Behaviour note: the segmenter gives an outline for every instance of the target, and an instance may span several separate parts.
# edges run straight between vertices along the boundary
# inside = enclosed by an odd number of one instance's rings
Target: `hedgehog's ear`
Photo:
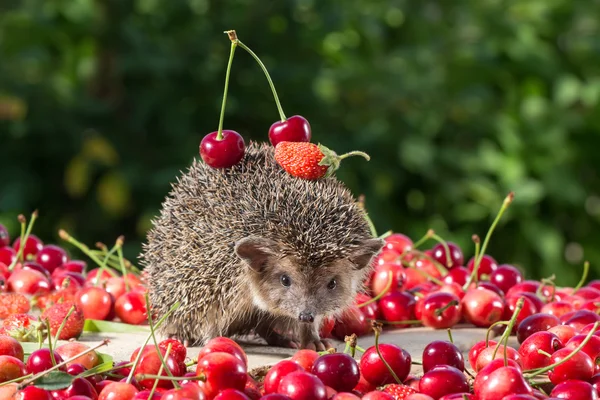
[[[368,266],[373,258],[382,248],[384,244],[383,240],[379,238],[375,238],[373,239],[367,239],[360,242],[354,251],[349,257],[349,260],[354,264],[357,269],[361,269]]]
[[[265,238],[253,236],[244,238],[235,243],[235,252],[245,263],[257,272],[261,271],[269,258],[277,254],[277,246],[275,242]]]

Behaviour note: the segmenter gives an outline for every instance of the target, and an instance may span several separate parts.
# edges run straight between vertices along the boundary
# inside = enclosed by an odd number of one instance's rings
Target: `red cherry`
[[[593,335],[580,351],[584,352],[593,360],[596,371],[594,372],[600,372],[600,364],[599,366],[600,358],[600,337]],[[574,350],[586,339],[586,335],[582,334],[579,334],[570,339],[565,345],[564,347],[569,349]]]
[[[503,291],[495,285],[489,282],[479,282],[476,287],[478,289],[487,289],[492,291],[499,295],[500,297],[504,297],[505,295]]]
[[[516,322],[511,333],[515,333],[520,323],[526,318],[532,315],[538,313],[535,304],[527,297],[523,296],[523,306],[520,311],[516,318]],[[510,320],[512,317],[516,309],[516,305],[520,297],[513,296],[505,298],[505,306],[503,316],[503,320]]]
[[[316,376],[326,385],[339,392],[351,391],[359,383],[360,374],[358,364],[352,356],[342,353],[334,353],[332,354],[326,354],[321,356],[315,361],[311,372]]]
[[[12,356],[6,355],[0,355],[0,384],[23,376],[27,373],[26,372],[25,364],[20,360]]]
[[[17,258],[17,254],[15,250],[13,248],[9,247],[0,247],[0,263],[2,263],[8,266]]]
[[[562,301],[554,301],[544,305],[541,310],[541,314],[542,313],[553,315],[559,318],[563,315],[570,312],[574,311],[574,307],[569,303]]]
[[[509,289],[506,293],[506,295],[517,295],[523,292],[529,292],[535,294],[541,285],[541,283],[537,281],[529,280],[524,281],[515,285]]]
[[[533,394],[532,388],[529,385],[525,380],[520,370],[514,367],[500,367],[491,373],[486,381],[479,387],[479,391],[474,393],[479,400],[494,400],[501,399],[505,396],[513,394]]]
[[[577,331],[573,328],[569,326],[563,325],[557,325],[548,329],[548,332],[555,334],[563,344],[566,343],[573,337],[577,334]]]
[[[27,239],[23,253],[23,259],[27,259],[31,256],[36,256],[38,252],[42,250],[44,244],[35,234],[30,234]],[[17,237],[13,244],[13,248],[17,253],[20,248],[20,237]]]
[[[228,353],[220,352],[208,354],[198,361],[196,372],[198,376],[205,376],[204,390],[209,398],[214,397],[218,392],[229,388],[243,391],[247,381],[247,376],[246,365],[236,357]]]
[[[473,346],[472,346],[469,352],[468,356],[469,364],[474,371],[476,368],[476,362],[479,355],[483,350],[487,348],[496,346],[497,342],[490,340],[486,343],[486,341],[484,340],[478,342]]]
[[[335,324],[335,319],[330,316],[325,316],[322,320],[320,328],[319,333],[320,338],[332,338],[332,332],[334,328]],[[375,302],[365,307],[370,310],[378,308]]]
[[[314,364],[315,360],[321,356],[316,351],[308,349],[303,349],[297,351],[291,358],[290,360],[296,363],[302,367],[308,372],[311,372]]]
[[[49,369],[54,366],[49,348],[42,348],[33,352],[29,357],[26,364],[27,371],[30,373],[36,374]],[[57,363],[63,362],[63,358],[57,353],[53,351],[54,359]]]
[[[553,388],[550,394],[551,398],[559,398],[573,400],[595,400],[599,399],[597,391],[590,383],[579,380],[568,380],[557,385]]]
[[[546,331],[552,327],[561,324],[558,318],[552,315],[548,314],[535,314],[527,317],[520,322],[517,328],[517,339],[519,343],[523,343],[524,340],[531,335],[536,332],[542,331]]]
[[[385,320],[391,322],[396,322],[414,320],[415,318],[415,298],[406,292],[392,292],[383,296],[379,301],[380,310]],[[407,327],[411,325],[400,325],[395,324],[395,328]]]
[[[75,378],[71,384],[68,388],[62,390],[58,390],[59,399],[61,395],[64,398],[71,399],[72,397],[77,395],[86,396],[93,400],[99,399],[96,391],[92,384],[87,380],[83,378]]]
[[[214,400],[250,400],[248,396],[246,396],[243,392],[233,389],[225,389],[214,397]]]
[[[394,400],[395,398],[391,395],[387,393],[378,391],[373,391],[366,393],[362,398],[362,400]],[[413,400],[420,400],[418,399],[414,399],[413,397]]]
[[[503,359],[495,359],[486,366],[479,371],[476,376],[473,385],[473,392],[478,393],[481,386],[488,380],[491,373],[502,367],[508,366],[509,367],[513,367],[521,371],[521,366],[515,361],[507,358],[507,366]]]
[[[437,292],[442,293],[448,293],[452,294],[458,298],[460,300],[464,297],[465,293],[465,292],[462,288],[462,286],[457,283],[453,282],[451,283],[445,283],[444,285],[440,286]]]
[[[33,386],[28,386],[24,388],[19,392],[19,397],[14,397],[20,400],[53,400],[53,396],[47,391],[43,389]],[[72,398],[68,399],[71,400]]]
[[[592,287],[583,287],[574,292],[574,295],[581,297],[588,300],[594,300],[600,298],[600,289],[599,289]]]
[[[501,319],[504,307],[504,304],[500,296],[490,290],[481,288],[482,289],[469,289],[461,301],[463,309],[464,316],[467,321],[478,327],[488,327]]]
[[[577,330],[581,330],[586,325],[600,321],[600,315],[588,310],[579,310],[574,313],[571,317],[567,319],[562,323],[565,325],[571,326]]]
[[[363,312],[357,306],[351,306],[346,309],[338,320],[336,320],[333,331],[333,336],[343,341],[345,337],[354,333],[358,336],[364,335],[370,331],[370,326]]]
[[[83,274],[88,264],[84,261],[78,260],[70,260],[72,261],[68,261],[62,265],[62,268],[69,271],[78,273]]]
[[[6,355],[14,357],[22,361],[24,360],[24,350],[20,342],[14,338],[10,336],[4,335],[0,335],[0,355]]]
[[[405,252],[411,250],[413,247],[413,242],[408,236],[398,233],[393,233],[384,239],[385,244],[382,250],[385,251],[387,250],[396,252],[397,254],[401,255]]]
[[[288,360],[283,360],[271,367],[265,377],[264,382],[264,389],[267,394],[276,392],[282,379],[287,375],[291,373],[304,370],[300,365],[292,361]]]
[[[7,281],[7,283],[9,290],[18,293],[34,295],[35,294],[46,294],[50,292],[50,283],[44,275],[38,271],[30,269],[20,269],[14,271]]]
[[[548,372],[548,379],[555,385],[570,379],[575,379],[588,380],[594,375],[594,366],[593,361],[585,352],[577,352],[569,359],[563,363],[554,367],[553,369]],[[550,362],[552,364],[559,362],[572,353],[572,349],[564,348],[553,353]]]
[[[421,320],[424,326],[436,329],[442,329],[449,328],[457,324],[460,320],[462,316],[462,307],[459,298],[452,294],[441,292],[436,292],[427,295],[421,302],[420,310],[421,314],[419,319]]]
[[[295,115],[284,121],[278,121],[272,124],[269,130],[268,137],[274,148],[279,142],[285,141],[294,142],[310,142],[311,138],[311,128],[309,123],[303,116]]]
[[[418,270],[412,268],[408,268],[403,272],[405,272],[406,280],[403,286],[403,290],[410,290],[426,282],[428,278],[421,274]]]
[[[62,248],[58,246],[54,245],[46,245],[38,252],[36,258],[36,262],[43,266],[47,271],[51,273],[57,268],[65,264],[68,260],[67,252]]]
[[[551,355],[556,351],[564,347],[563,344],[555,334],[545,331],[539,331],[529,336],[521,345],[518,350],[523,368],[527,370],[541,368],[550,365],[550,359],[547,355],[538,353],[539,349]]]
[[[482,370],[486,366],[494,360],[499,359],[504,359],[505,347],[504,345],[500,345],[486,348],[482,350],[477,358],[475,369],[478,372]],[[507,345],[506,350],[506,358],[511,359],[515,361],[521,366],[520,354],[513,348]],[[499,349],[496,352],[496,347]]]
[[[449,270],[448,274],[444,276],[443,281],[447,284],[455,283],[461,286],[465,285],[469,278],[470,274],[469,270],[466,268],[461,266],[459,267],[455,267]]]
[[[383,293],[384,289],[389,288],[387,292],[397,291],[401,290],[406,279],[405,268],[399,264],[387,263],[377,267],[371,282],[371,288],[374,296],[378,296],[379,294]],[[391,284],[389,283],[391,278]]]
[[[433,247],[432,252],[432,258],[447,268],[452,268],[462,266],[464,262],[464,258],[463,253],[460,247],[456,244],[452,242],[447,242],[449,253],[446,252],[444,246],[440,243]],[[447,258],[448,254],[451,261],[451,265],[448,265]]]
[[[85,318],[88,319],[103,320],[107,318],[111,313],[114,301],[112,296],[105,290],[99,287],[95,287],[87,287],[82,289],[77,293],[76,300],[77,305],[83,313]]]
[[[286,375],[281,381],[278,388],[278,393],[286,395],[292,400],[323,400],[327,399],[327,393],[325,385],[315,376],[304,371],[298,371]]]
[[[231,339],[226,337],[215,337],[207,342],[204,347],[200,349],[197,358],[199,360],[203,357],[210,353],[223,352],[231,354],[237,358],[247,366],[248,361],[247,356],[242,347],[238,343]]]
[[[141,293],[132,291],[122,295],[115,301],[115,312],[118,318],[123,322],[136,325],[141,324],[147,320],[147,313],[144,295]]]
[[[511,265],[506,264],[502,264],[497,267],[490,275],[490,282],[495,285],[499,288],[505,293],[512,287],[522,282],[523,280],[523,275],[520,270],[515,267]]]
[[[119,382],[112,382],[103,388],[99,396],[98,400],[129,400],[139,391],[131,383]]]
[[[479,265],[477,274],[480,281],[484,275],[489,277],[492,272],[498,268],[498,264],[494,258],[488,255],[483,255]],[[470,272],[473,272],[475,259],[471,258],[468,263],[467,266]]]
[[[218,132],[214,132],[210,133],[203,138],[200,145],[200,155],[206,164],[213,168],[228,168],[237,164],[243,157],[245,153],[245,145],[244,140],[240,134],[232,130],[222,130],[222,140],[217,139]]]
[[[360,370],[364,378],[373,385],[380,386],[385,384],[396,383],[394,378],[377,353],[375,346],[370,346],[365,352],[361,358],[360,363]],[[401,381],[404,381],[410,372],[412,359],[409,353],[403,349],[393,344],[379,344],[379,349],[382,356],[396,374]]]
[[[43,274],[46,278],[50,278],[50,274],[49,273],[46,269],[36,262],[31,261],[27,261],[17,265],[15,269],[18,270],[23,269],[34,270]]]
[[[364,293],[358,293],[355,298],[355,305],[362,311],[366,318],[370,320],[374,320],[379,319],[379,307],[377,302],[372,302],[366,305],[362,306],[361,305],[367,302],[372,300],[372,297]],[[320,336],[323,337],[323,335]]]
[[[445,365],[453,367],[461,371],[464,371],[464,359],[460,350],[452,343],[445,341],[436,340],[428,344],[423,351],[422,361],[423,371],[427,372],[436,367],[439,366]]]
[[[419,391],[424,394],[428,395],[435,399],[438,399],[443,396],[454,393],[467,392],[469,391],[469,386],[466,377],[462,371],[451,366],[443,365],[434,368],[424,374],[419,383]]]

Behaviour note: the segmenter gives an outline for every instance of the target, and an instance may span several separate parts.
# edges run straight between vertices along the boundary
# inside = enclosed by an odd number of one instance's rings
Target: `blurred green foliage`
[[[526,268],[530,277],[557,275],[561,284],[576,283],[584,259],[590,259],[595,277],[600,271],[599,223],[600,219],[600,112],[600,33],[600,2],[561,0],[500,1],[316,0],[272,1],[244,0],[5,0],[0,7],[0,219],[17,234],[16,215],[38,208],[41,215],[35,232],[48,242],[57,241],[58,226],[90,244],[99,240],[109,243],[122,233],[128,238],[127,256],[135,257],[148,225],[177,175],[197,156],[200,139],[217,127],[229,42],[223,30],[236,29],[241,40],[262,58],[272,75],[287,115],[301,114],[311,121],[314,140],[342,152],[360,148],[373,156],[370,163],[358,158],[345,161],[338,175],[357,194],[364,193],[373,219],[381,232],[391,229],[419,238],[429,228],[463,246],[468,257],[473,253],[471,234],[484,235],[507,193],[514,190],[517,197],[496,231],[489,251],[500,263],[514,263]],[[267,82],[252,58],[239,49],[233,65],[225,128],[237,130],[248,139],[266,140],[268,127],[278,116]]]

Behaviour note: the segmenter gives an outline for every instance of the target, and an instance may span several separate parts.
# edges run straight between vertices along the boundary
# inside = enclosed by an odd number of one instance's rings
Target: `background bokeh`
[[[418,238],[430,227],[443,237],[461,244],[469,258],[473,254],[472,233],[483,237],[508,191],[515,191],[517,197],[493,237],[489,251],[499,262],[520,264],[532,278],[556,274],[560,284],[575,284],[585,258],[591,261],[594,278],[600,274],[600,157],[600,19],[600,2],[564,0],[499,1],[317,0],[272,1],[256,0],[7,0],[0,2],[0,221],[17,234],[16,214],[39,209],[41,216],[34,230],[45,242],[58,242],[57,229],[62,227],[90,245],[99,240],[110,244],[120,233],[127,237],[126,256],[135,257],[148,226],[177,175],[197,156],[200,139],[217,127],[225,71],[230,45],[224,30],[236,29],[241,40],[261,57],[271,72],[287,115],[301,114],[311,122],[314,140],[342,152],[360,148],[373,156],[369,163],[359,158],[345,160],[338,175],[357,194],[364,194],[372,217],[380,233],[390,229]],[[234,59],[225,127],[239,131],[246,139],[266,140],[269,126],[279,118],[268,84],[256,62],[240,48]]]

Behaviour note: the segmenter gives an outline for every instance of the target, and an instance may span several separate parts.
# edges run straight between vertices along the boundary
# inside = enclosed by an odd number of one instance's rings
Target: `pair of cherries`
[[[245,151],[245,143],[243,138],[238,132],[231,130],[222,130],[222,138],[218,139],[218,131],[212,132],[205,136],[202,140],[200,146],[200,154],[205,163],[214,168],[228,168],[236,164],[243,158]],[[284,141],[303,142],[309,142],[311,138],[311,129],[308,121],[302,116],[296,115],[281,121],[276,122],[269,128],[269,140],[274,147],[280,142]]]

